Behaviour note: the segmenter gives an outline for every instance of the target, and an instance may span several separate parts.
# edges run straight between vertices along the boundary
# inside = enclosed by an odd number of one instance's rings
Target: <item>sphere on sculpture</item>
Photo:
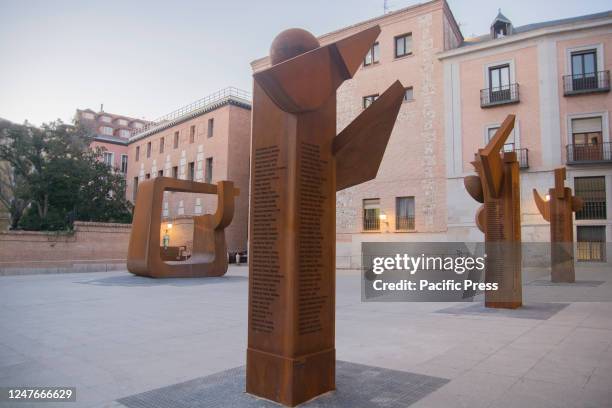
[[[271,63],[274,65],[302,54],[319,47],[320,45],[316,37],[309,32],[305,30],[297,28],[292,28],[284,31],[277,35],[273,41],[270,48],[270,55]]]

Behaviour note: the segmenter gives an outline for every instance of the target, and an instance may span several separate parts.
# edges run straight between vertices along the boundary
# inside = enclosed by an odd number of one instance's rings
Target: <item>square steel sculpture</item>
[[[278,35],[271,46],[271,67],[254,74],[249,257],[249,309],[246,392],[290,406],[294,406],[335,388],[335,192],[375,178],[404,96],[405,89],[398,80],[336,136],[336,90],[346,80],[353,76],[380,32],[379,26],[375,26],[323,47],[313,35],[301,29],[287,30]]]
[[[485,282],[498,284],[498,290],[485,291],[485,307],[518,309],[522,304],[521,269],[521,244],[519,166],[515,152],[502,152],[506,140],[514,128],[515,115],[508,115],[494,136],[483,149],[479,149],[472,163],[478,175],[465,177],[464,182],[466,189],[475,200],[483,204],[476,213],[476,224],[485,235],[485,248],[487,257],[485,261]]]
[[[220,181],[216,185],[164,177],[159,177],[144,181],[139,185],[130,238],[128,253],[127,267],[130,272],[136,275],[158,278],[198,277],[222,276],[227,272],[228,262],[224,229],[231,223],[234,212],[234,198],[240,193],[231,181]],[[205,194],[216,194],[218,198],[216,213],[193,217],[194,227],[192,256],[184,261],[162,261],[160,249],[160,236],[162,205],[164,191],[183,192]]]
[[[573,196],[571,188],[565,187],[566,171],[565,167],[555,169],[555,187],[550,189],[546,201],[539,195],[536,189],[533,189],[534,200],[539,211],[545,220],[550,223],[551,261],[551,282],[575,283],[573,225],[573,212],[579,211],[583,206],[584,202],[581,198]]]

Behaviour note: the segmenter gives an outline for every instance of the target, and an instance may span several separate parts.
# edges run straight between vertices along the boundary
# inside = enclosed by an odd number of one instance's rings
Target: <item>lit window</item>
[[[363,107],[364,109],[368,107],[377,99],[379,95],[377,94],[373,95],[371,95],[363,97]]]
[[[379,62],[379,43],[377,42],[373,44],[373,45],[370,49],[366,55],[364,59],[364,66],[368,66]]]
[[[410,34],[406,34],[399,36],[395,37],[395,57],[397,58],[408,55],[412,54],[412,34],[408,33]]]
[[[582,161],[587,162],[597,162],[609,158],[610,152],[609,148],[603,143],[602,120],[600,115],[595,117],[581,118],[572,119],[571,124],[571,143],[568,147],[568,159],[572,161],[578,162]]]
[[[606,226],[577,226],[577,261],[606,261]]]
[[[363,199],[363,231],[376,231],[380,229],[380,199],[376,198],[372,199]]]

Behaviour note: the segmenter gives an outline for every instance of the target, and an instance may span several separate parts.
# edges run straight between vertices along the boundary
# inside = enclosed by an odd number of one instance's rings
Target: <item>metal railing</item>
[[[576,213],[576,220],[605,220],[607,217],[607,206],[605,201],[591,201],[585,200],[584,204],[581,210]]]
[[[517,149],[513,150],[516,152],[518,163],[519,161],[519,168],[529,168],[528,152],[528,148],[519,148],[521,149]]]
[[[399,231],[410,231],[415,230],[415,220],[414,216],[410,217],[411,216],[403,216],[397,215],[396,218],[396,230]]]
[[[234,87],[227,87],[205,97],[156,119],[153,121],[140,128],[132,130],[130,136],[132,137],[138,134],[140,134],[165,123],[170,122],[190,113],[203,109],[211,105],[230,99],[236,99],[248,104],[251,104],[251,93]]]
[[[519,102],[519,83],[513,83],[505,86],[493,88],[481,89],[480,94],[480,103],[482,108],[495,106],[504,104],[517,103]]]
[[[610,91],[610,77],[609,70],[601,71],[591,73],[571,75],[567,75],[563,76],[564,92],[565,96],[577,95],[581,94],[597,92],[606,92]]]
[[[569,164],[591,163],[612,162],[612,142],[603,142],[605,143],[589,144],[570,144],[566,146],[567,162]]]
[[[378,215],[374,216],[371,216],[367,214],[364,214],[363,221],[363,231],[379,231],[380,229],[380,219]]]

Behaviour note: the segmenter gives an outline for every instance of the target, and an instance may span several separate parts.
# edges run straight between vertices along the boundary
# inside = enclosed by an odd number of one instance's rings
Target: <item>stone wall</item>
[[[42,273],[98,271],[125,269],[125,265],[131,228],[130,224],[75,222],[75,229],[73,233],[57,232],[19,231],[6,231],[0,232],[0,275]]]

